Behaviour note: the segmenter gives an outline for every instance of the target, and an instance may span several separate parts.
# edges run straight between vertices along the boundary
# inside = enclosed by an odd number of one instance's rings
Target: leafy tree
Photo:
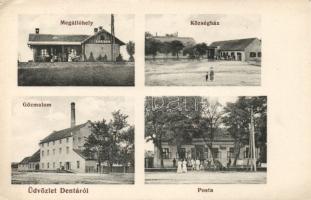
[[[155,55],[156,56],[158,51],[160,51],[161,42],[159,40],[151,39],[145,39],[145,54],[148,55],[152,55],[154,60],[155,59]]]
[[[198,43],[200,44],[196,44],[194,47],[195,54],[196,54],[198,58],[203,57],[205,55],[206,55],[208,47],[206,43]]]
[[[179,53],[184,47],[183,43],[181,41],[177,40],[173,40],[171,43],[170,41],[171,45],[171,50],[173,54],[177,56],[177,60],[179,57]]]
[[[130,56],[129,61],[132,62],[134,61],[134,57],[133,56],[135,53],[135,43],[131,41],[129,41],[126,45],[126,49],[128,53]]]
[[[256,147],[259,147],[261,154],[259,160],[262,162],[266,162],[266,158],[267,126],[266,128],[267,120],[267,101],[266,97],[239,97],[235,103],[228,103],[224,109],[225,115],[223,119],[223,123],[227,128],[228,132],[231,134],[235,141],[235,152],[234,150],[235,158],[233,164],[235,166],[239,155],[241,147],[245,145],[248,145],[249,139],[250,110],[253,110],[254,123],[255,131],[255,139]]]
[[[134,135],[134,126],[130,126],[129,128],[124,131],[121,132],[120,137],[120,145],[118,159],[119,159],[119,163],[123,165],[125,171],[125,167],[129,165],[127,164],[130,164],[130,166],[134,166],[135,161],[134,156],[135,158],[135,154]]]
[[[159,50],[162,54],[163,53],[167,56],[171,51],[172,53],[172,49],[171,44],[170,42],[165,42],[161,43],[161,44],[159,48]]]

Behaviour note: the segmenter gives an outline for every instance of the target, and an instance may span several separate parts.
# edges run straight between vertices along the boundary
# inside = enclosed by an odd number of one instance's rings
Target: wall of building
[[[87,141],[85,141],[87,137],[91,134],[91,127],[90,123],[87,123],[84,127],[80,128],[80,130],[73,135],[73,144],[72,148],[77,149],[83,149],[84,143]]]
[[[261,56],[259,57],[258,55],[259,51],[261,55],[261,41],[258,39],[256,39],[246,47],[245,52],[245,61],[257,61],[255,60],[261,61]],[[250,54],[252,52],[256,53],[256,56],[255,57],[251,57]]]
[[[99,43],[95,44],[91,43],[87,43],[86,45],[85,43],[85,55],[87,59],[87,61],[89,60],[91,53],[92,53],[95,60],[101,55],[101,57],[107,56],[107,61],[111,61],[111,44],[107,44]],[[114,44],[114,62],[119,55],[120,53],[120,48],[119,44]]]

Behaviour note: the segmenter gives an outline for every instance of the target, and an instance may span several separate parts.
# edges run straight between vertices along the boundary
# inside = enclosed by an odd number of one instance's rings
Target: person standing
[[[183,172],[182,169],[182,161],[180,160],[178,160],[177,166],[178,164],[177,169],[177,173],[182,173]]]
[[[195,169],[195,160],[193,159],[191,159],[191,166],[193,172]]]
[[[182,165],[182,171],[183,173],[187,173],[187,164],[186,160],[183,160]]]
[[[176,159],[174,157],[173,162],[173,166],[175,169],[176,165]]]
[[[196,171],[199,171],[200,169],[200,160],[198,158],[196,161]]]
[[[206,75],[206,83],[209,79],[209,72],[207,70]]]

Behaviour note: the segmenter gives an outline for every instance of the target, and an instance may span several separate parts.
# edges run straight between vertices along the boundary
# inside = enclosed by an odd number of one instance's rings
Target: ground
[[[145,183],[150,184],[266,184],[266,172],[231,172],[233,171],[227,172],[201,172],[203,171],[195,172],[189,171],[188,173],[184,173],[178,174],[174,172],[145,172]]]
[[[127,64],[129,63],[107,63],[109,64],[98,62],[65,62],[63,63],[19,63],[18,74],[18,85],[21,86],[134,86],[134,63]]]
[[[102,174],[80,173],[82,174],[64,173],[58,173],[38,172],[12,172],[12,181],[11,179],[12,184],[134,184],[134,173],[118,173]]]
[[[175,61],[172,60],[163,62],[157,61],[146,61],[145,74],[145,81],[146,85],[151,86],[259,86],[261,78],[261,67],[243,62],[237,61],[225,61],[189,60],[185,60]],[[206,82],[206,72],[209,71],[212,66],[215,73],[214,81]]]

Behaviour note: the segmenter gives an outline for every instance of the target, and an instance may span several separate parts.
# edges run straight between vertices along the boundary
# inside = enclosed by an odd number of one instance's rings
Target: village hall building
[[[261,60],[261,40],[257,38],[247,38],[243,39],[219,41],[212,42],[208,47],[208,55],[207,55],[209,59],[226,60],[233,60],[247,62],[251,61],[255,61],[260,62]]]
[[[91,156],[87,156],[83,151],[86,138],[91,134],[91,122],[89,121],[80,125],[76,125],[75,116],[75,103],[71,103],[71,123],[69,128],[53,132],[39,142],[40,149],[34,154],[36,159],[30,159],[34,156],[24,158],[19,164],[17,169],[20,171],[30,171],[37,170],[52,171],[63,170],[80,173],[89,172],[93,172],[97,171],[97,160],[95,159],[95,155]]]
[[[29,33],[28,46],[33,50],[33,62],[60,62],[83,61],[116,61],[116,59],[120,54],[120,46],[124,45],[126,44],[110,33],[105,30],[101,26],[94,29],[94,33],[91,35],[69,35],[41,34],[39,28],[35,28],[35,33]]]
[[[214,140],[212,143],[212,149],[210,150],[206,144],[203,138],[199,137],[193,137],[191,142],[182,144],[178,153],[176,145],[171,143],[165,139],[162,142],[162,152],[164,167],[166,168],[170,168],[174,167],[174,158],[175,160],[182,159],[191,160],[191,159],[203,161],[212,161],[212,154],[213,152],[214,159],[220,162],[223,166],[227,166],[227,165],[231,159],[231,164],[232,166],[235,157],[234,150],[234,139],[224,129],[220,129],[215,133]],[[161,163],[160,150],[154,145],[153,157],[145,158],[145,168],[161,168]],[[237,161],[237,165],[244,166],[248,164],[249,158],[249,145],[244,145],[240,150]],[[260,152],[258,147],[256,150],[256,157],[258,158]]]

